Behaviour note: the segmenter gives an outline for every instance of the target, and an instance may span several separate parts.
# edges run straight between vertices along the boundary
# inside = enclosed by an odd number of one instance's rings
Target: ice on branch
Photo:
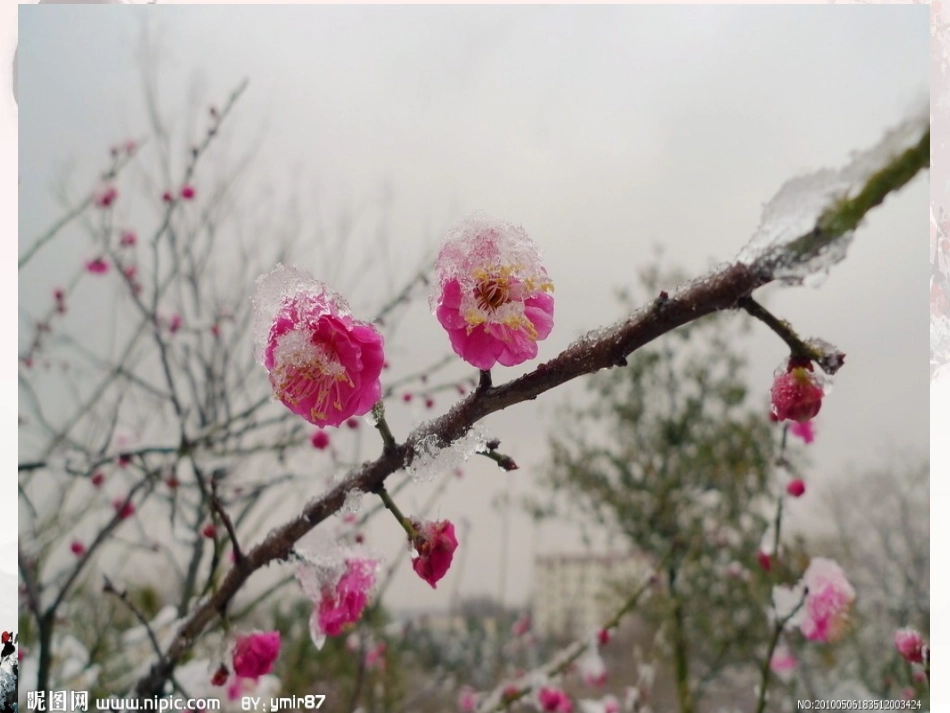
[[[449,336],[454,351],[468,363],[486,371],[497,364],[514,366],[536,357],[538,352],[537,342],[546,338],[553,327],[553,285],[541,263],[541,255],[536,245],[522,228],[476,213],[447,234],[436,263],[437,278],[430,295],[430,307]]]
[[[353,416],[361,416],[369,412],[381,395],[380,375],[383,363],[383,338],[373,325],[353,318],[345,301],[341,296],[303,271],[278,265],[273,271],[258,278],[256,294],[253,299],[255,310],[254,335],[258,358],[268,371],[275,396],[291,411],[318,426],[339,426]]]
[[[411,464],[405,469],[415,483],[429,482],[440,474],[453,471],[478,452],[486,449],[488,439],[479,427],[472,427],[463,437],[446,446],[438,435],[432,434],[417,441],[414,448],[415,455]]]
[[[757,264],[767,267],[776,279],[788,284],[820,285],[830,269],[844,258],[853,237],[853,225],[837,212],[845,200],[853,198],[861,192],[872,177],[919,143],[929,129],[929,105],[922,103],[902,122],[887,132],[878,144],[867,150],[855,153],[847,165],[838,170],[824,169],[788,180],[764,207],[759,226],[750,241],[739,253],[737,261],[749,265]],[[817,227],[819,235],[813,234]]]

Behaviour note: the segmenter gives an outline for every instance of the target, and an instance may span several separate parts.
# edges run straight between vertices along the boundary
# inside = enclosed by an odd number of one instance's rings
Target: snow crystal
[[[929,125],[929,106],[922,105],[900,124],[886,133],[882,140],[871,149],[853,154],[850,163],[840,170],[825,169],[791,179],[784,184],[774,198],[765,205],[759,226],[748,243],[739,253],[737,261],[749,265],[769,255],[775,278],[789,284],[819,285],[832,267],[844,258],[853,235],[845,234],[817,251],[802,255],[791,254],[787,249],[795,240],[811,232],[824,212],[838,200],[854,194],[864,186],[868,178],[885,166],[895,157],[918,143]]]
[[[463,436],[446,447],[438,435],[431,434],[418,441],[414,448],[415,455],[411,464],[405,469],[414,483],[430,482],[440,474],[453,471],[460,466],[479,450],[484,450],[489,439],[482,432],[478,427],[473,427]]]
[[[364,493],[359,488],[353,488],[347,491],[343,504],[337,512],[338,516],[343,517],[348,514],[355,514],[359,512],[361,508],[361,503]]]
[[[255,294],[251,297],[254,308],[253,336],[256,347],[255,355],[258,360],[262,359],[274,319],[284,303],[299,294],[306,293],[322,297],[326,304],[333,306],[335,313],[350,316],[350,311],[343,297],[323,283],[317,280],[308,273],[294,266],[288,267],[278,263],[272,271],[257,278]]]

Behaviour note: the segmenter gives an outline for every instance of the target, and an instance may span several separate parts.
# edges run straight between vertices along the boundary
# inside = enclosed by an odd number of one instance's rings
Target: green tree
[[[660,563],[661,583],[641,613],[662,630],[660,656],[668,660],[681,713],[694,711],[702,694],[715,698],[713,682],[732,688],[741,680],[751,682],[756,659],[768,637],[764,606],[768,602],[771,583],[757,562],[757,552],[776,510],[771,474],[778,451],[777,427],[769,421],[765,402],[750,398],[743,376],[745,362],[739,346],[746,325],[736,327],[734,316],[706,318],[681,328],[631,355],[627,367],[597,373],[588,383],[591,399],[565,406],[551,441],[551,466],[546,476],[554,494],[549,512],[577,515],[623,537],[632,549]],[[650,267],[641,277],[644,286],[652,296],[680,281],[677,275],[665,275]]]

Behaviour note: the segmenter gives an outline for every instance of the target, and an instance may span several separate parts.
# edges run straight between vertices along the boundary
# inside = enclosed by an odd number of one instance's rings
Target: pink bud
[[[281,638],[279,630],[270,632],[258,632],[248,635],[238,637],[234,648],[233,661],[234,672],[239,677],[255,679],[270,672],[279,654],[281,646]]]
[[[192,200],[195,196],[195,191],[194,187],[189,184],[185,184],[181,189],[180,194],[182,199],[187,200]]]
[[[93,199],[94,203],[97,207],[104,208],[111,206],[118,196],[118,191],[114,186],[109,185],[101,187],[94,192]]]
[[[452,523],[447,520],[421,523],[417,521],[411,521],[418,534],[413,544],[419,556],[413,560],[412,565],[415,572],[435,589],[438,581],[444,577],[450,566],[458,543]]]
[[[120,242],[120,246],[125,247],[134,247],[137,243],[137,236],[135,232],[131,230],[125,230],[121,233]]]
[[[105,274],[109,268],[109,264],[104,258],[96,258],[86,263],[86,270],[91,274]]]
[[[425,407],[428,409],[434,408],[435,402],[433,398],[430,397],[425,399]]]
[[[77,557],[81,556],[85,553],[86,549],[83,543],[79,540],[75,540],[71,542],[70,548],[71,552],[77,556]]]
[[[896,630],[894,637],[894,642],[897,649],[903,658],[909,662],[914,663],[922,663],[923,659],[923,648],[924,644],[923,639],[920,633],[914,629],[909,627]]]
[[[208,539],[214,539],[216,532],[216,526],[212,523],[208,523],[204,525],[201,531],[202,536]]]
[[[347,427],[354,430],[359,428],[360,423],[359,419],[355,418],[349,418],[346,422]]]
[[[171,203],[173,199],[171,192],[166,190],[162,195],[162,201],[166,203]]]
[[[215,672],[211,680],[211,685],[217,687],[224,686],[229,677],[230,673],[227,667],[222,663]]]
[[[324,450],[329,446],[330,442],[329,436],[323,429],[319,429],[312,435],[311,442],[313,447],[319,450]]]
[[[135,508],[134,503],[130,501],[126,502],[124,498],[117,498],[113,501],[112,505],[118,516],[122,520],[127,519],[135,513]]]
[[[772,411],[781,422],[788,419],[804,423],[817,415],[821,407],[824,394],[822,387],[812,373],[813,367],[810,362],[807,366],[794,365],[790,363],[788,371],[776,377],[771,390]]]
[[[772,569],[772,559],[770,555],[760,550],[757,554],[757,560],[759,565],[763,570],[767,572]]]
[[[407,393],[403,394],[402,399],[405,403],[408,403],[412,401],[413,395],[410,393]]]
[[[170,333],[175,334],[180,328],[182,323],[182,319],[180,315],[176,313],[169,318],[168,327]]]
[[[791,496],[797,498],[804,494],[806,489],[804,481],[800,479],[794,479],[787,484],[786,491]]]
[[[97,471],[93,474],[91,478],[91,482],[93,486],[97,487],[101,486],[104,481],[105,477],[102,472]]]
[[[609,630],[605,628],[598,631],[598,640],[600,645],[605,645],[610,642],[611,635]]]

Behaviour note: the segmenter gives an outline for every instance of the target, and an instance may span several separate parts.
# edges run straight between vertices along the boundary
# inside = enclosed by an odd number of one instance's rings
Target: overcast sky
[[[404,279],[445,229],[476,208],[524,227],[543,249],[557,300],[554,332],[541,346],[540,360],[549,359],[583,332],[621,316],[614,296],[659,244],[693,275],[734,256],[757,227],[762,206],[787,179],[809,169],[841,166],[852,151],[872,145],[929,87],[927,6],[541,7],[135,7],[21,6],[19,36],[20,250],[59,214],[50,190],[67,174],[76,195],[84,190],[111,144],[147,130],[136,56],[145,17],[163,49],[161,97],[169,117],[182,117],[192,94],[217,103],[245,76],[251,82],[234,118],[247,137],[265,131],[254,179],[279,194],[303,193],[302,211],[334,212],[386,203],[396,280]],[[927,314],[923,311],[928,188],[925,175],[874,212],[859,231],[848,256],[820,288],[768,289],[768,305],[806,335],[823,337],[849,354],[817,421],[819,436],[812,449],[814,491],[862,467],[873,467],[899,449],[925,456],[928,442]],[[551,414],[569,393],[562,389],[486,421],[522,469],[506,476],[486,462],[472,463],[439,503],[438,516],[473,522],[464,572],[453,571],[435,593],[404,567],[388,599],[393,606],[444,607],[459,575],[464,593],[498,593],[501,518],[488,504],[511,481],[513,495],[528,493],[543,463]],[[538,531],[521,515],[511,519],[507,601],[526,602],[533,554],[579,548],[576,537],[549,524]],[[66,234],[34,263],[19,285],[20,313],[46,309],[53,284],[70,274],[89,249],[77,233]],[[447,351],[447,338],[421,302],[407,318],[391,360],[434,359]],[[774,336],[758,328],[748,355],[764,409],[772,372],[787,351]],[[390,556],[394,522],[378,519],[369,540]],[[424,414],[394,409],[393,426],[402,434]],[[348,296],[355,306],[379,302],[370,285]],[[320,265],[305,248],[296,262],[321,278]],[[426,499],[431,485],[406,494],[407,507]],[[357,224],[357,234],[373,234],[376,219]]]

